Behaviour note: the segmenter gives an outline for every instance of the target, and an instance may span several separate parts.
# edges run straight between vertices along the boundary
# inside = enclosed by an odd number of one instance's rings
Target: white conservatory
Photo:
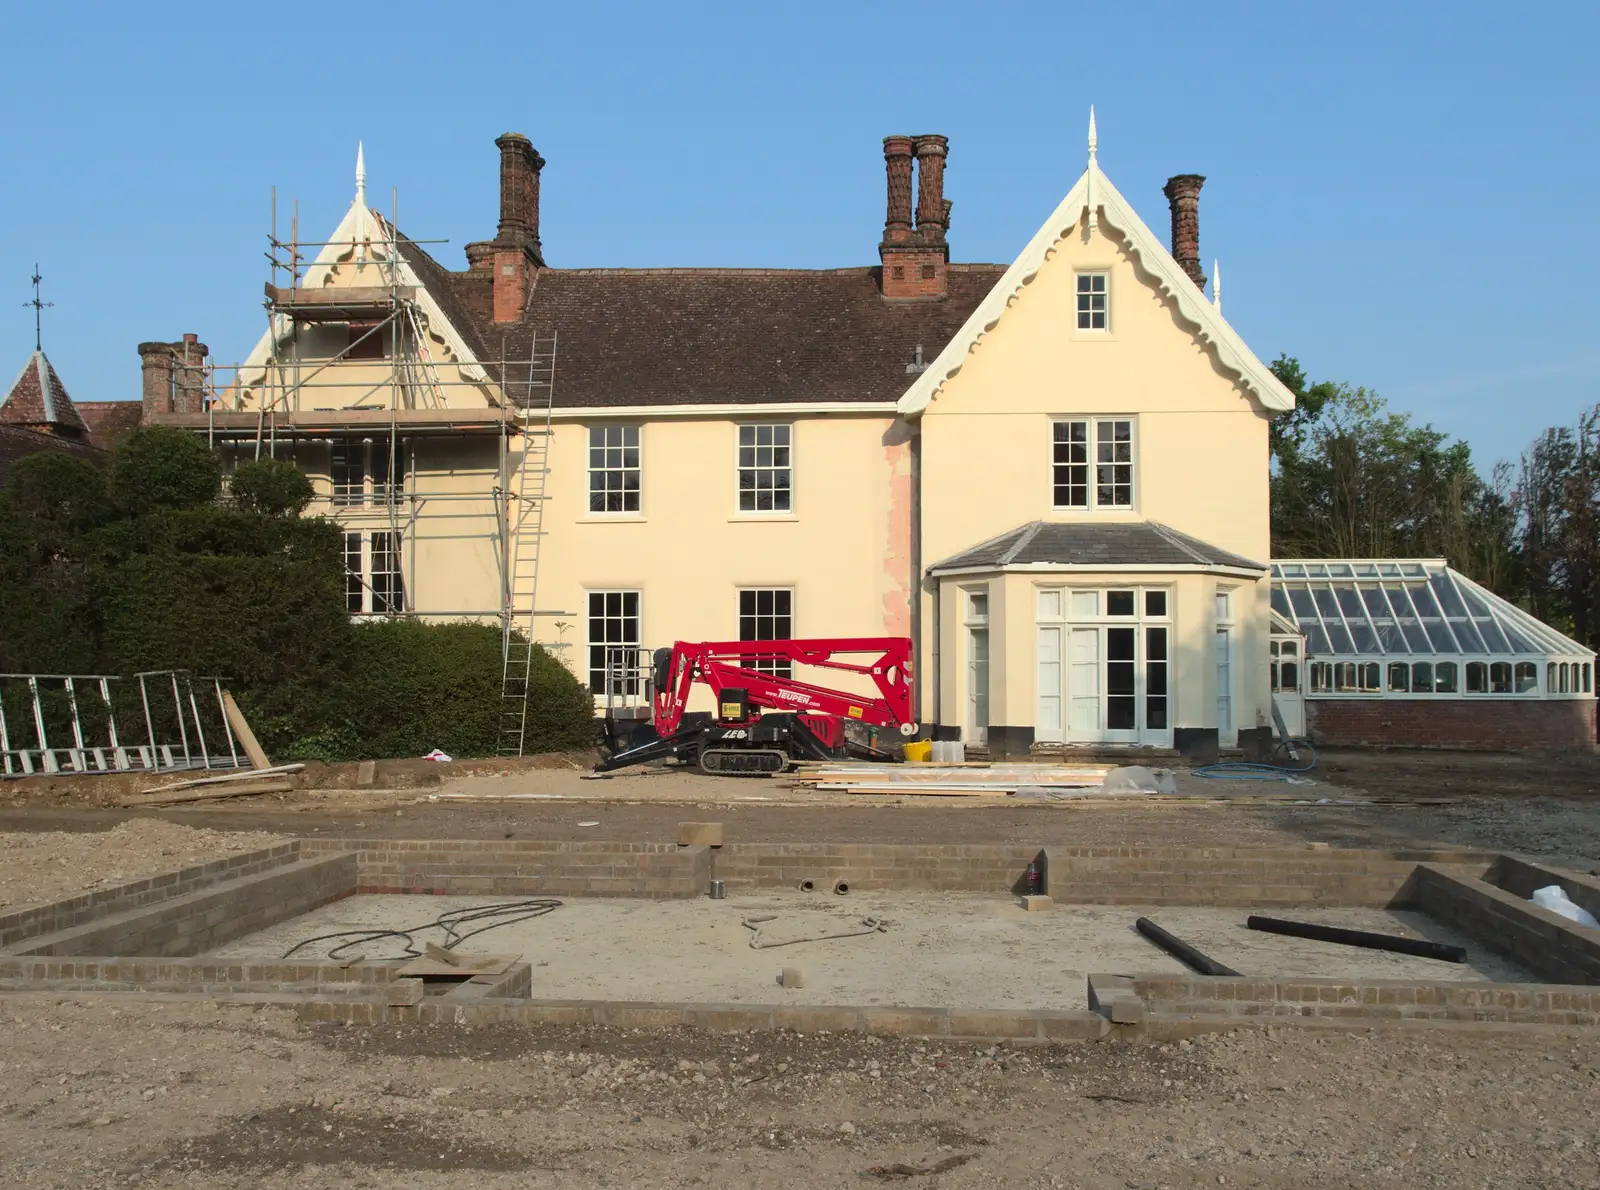
[[[1270,565],[1275,619],[1273,684],[1276,696],[1290,702],[1304,695],[1306,722],[1313,736],[1332,742],[1499,748],[1593,745],[1594,739],[1594,653],[1448,566],[1444,559],[1386,560],[1307,560],[1277,560]],[[1507,703],[1576,703],[1544,712],[1506,711]],[[1384,702],[1380,717],[1334,706],[1340,702]],[[1423,708],[1428,704],[1456,703],[1449,716],[1428,715]],[[1490,715],[1470,715],[1462,704],[1483,703]],[[1291,623],[1302,639],[1296,643],[1285,631]],[[1303,667],[1291,664],[1296,652],[1303,656]]]

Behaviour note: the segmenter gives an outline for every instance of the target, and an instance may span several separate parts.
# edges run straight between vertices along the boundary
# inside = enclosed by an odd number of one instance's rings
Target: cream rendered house
[[[608,667],[675,640],[908,635],[917,641],[919,714],[926,730],[1018,755],[1037,743],[1122,743],[1175,747],[1198,755],[1264,738],[1270,721],[1267,419],[1293,401],[1201,292],[1193,177],[1168,184],[1181,265],[1098,170],[1092,139],[1087,170],[1011,266],[950,264],[942,136],[886,139],[887,212],[876,266],[834,270],[549,268],[537,224],[542,160],[523,136],[500,137],[500,222],[495,240],[467,245],[468,269],[454,273],[367,205],[359,166],[356,200],[335,232],[267,294],[268,329],[249,357],[201,394],[185,380],[197,343],[144,344],[146,418],[203,431],[235,458],[267,452],[293,460],[315,478],[321,511],[345,525],[351,614],[511,619],[602,692]]]

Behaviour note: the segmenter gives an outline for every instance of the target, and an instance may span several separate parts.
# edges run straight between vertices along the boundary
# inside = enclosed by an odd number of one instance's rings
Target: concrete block
[[[796,967],[783,967],[779,981],[781,987],[791,989],[803,988],[805,984],[804,976],[802,970]]]
[[[424,983],[419,979],[401,978],[393,981],[387,987],[387,1004],[396,1007],[402,1007],[420,1004],[424,996]]]
[[[1051,896],[1045,895],[1024,895],[1020,897],[1020,902],[1023,909],[1029,912],[1045,911],[1051,908],[1053,904]]]
[[[365,788],[373,786],[375,782],[376,772],[376,762],[372,760],[366,760],[359,763],[356,783],[358,787]]]
[[[678,828],[678,846],[703,846],[720,847],[724,845],[724,828],[721,822],[680,822]]]
[[[1109,1009],[1109,1019],[1116,1024],[1136,1024],[1142,1022],[1145,1016],[1144,1003],[1139,997],[1123,994],[1117,994],[1108,997],[1101,1002]]]

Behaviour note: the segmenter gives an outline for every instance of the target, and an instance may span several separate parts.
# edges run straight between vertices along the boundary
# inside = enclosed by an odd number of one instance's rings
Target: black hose
[[[1145,917],[1139,917],[1134,924],[1139,933],[1200,974],[1215,976],[1239,977],[1240,973],[1214,960]]]
[[[1247,927],[1253,930],[1371,949],[1389,951],[1448,962],[1463,963],[1467,961],[1467,952],[1463,947],[1384,934],[1253,915],[1247,918]]]
[[[449,911],[428,923],[404,928],[355,930],[336,932],[305,939],[288,950],[282,957],[287,960],[297,952],[316,943],[338,939],[347,939],[327,952],[328,959],[337,960],[343,952],[359,945],[389,938],[404,939],[403,958],[420,958],[422,953],[417,947],[412,935],[433,929],[443,931],[445,948],[452,948],[470,938],[488,931],[546,915],[563,905],[562,901],[546,897],[526,900],[472,907]],[[460,928],[487,920],[489,924],[468,931]]]

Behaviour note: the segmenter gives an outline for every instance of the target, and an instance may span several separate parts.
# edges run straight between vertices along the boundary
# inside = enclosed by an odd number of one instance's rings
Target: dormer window
[[[1077,288],[1077,329],[1082,330],[1106,330],[1107,326],[1108,275],[1104,273],[1079,273],[1076,278]]]

